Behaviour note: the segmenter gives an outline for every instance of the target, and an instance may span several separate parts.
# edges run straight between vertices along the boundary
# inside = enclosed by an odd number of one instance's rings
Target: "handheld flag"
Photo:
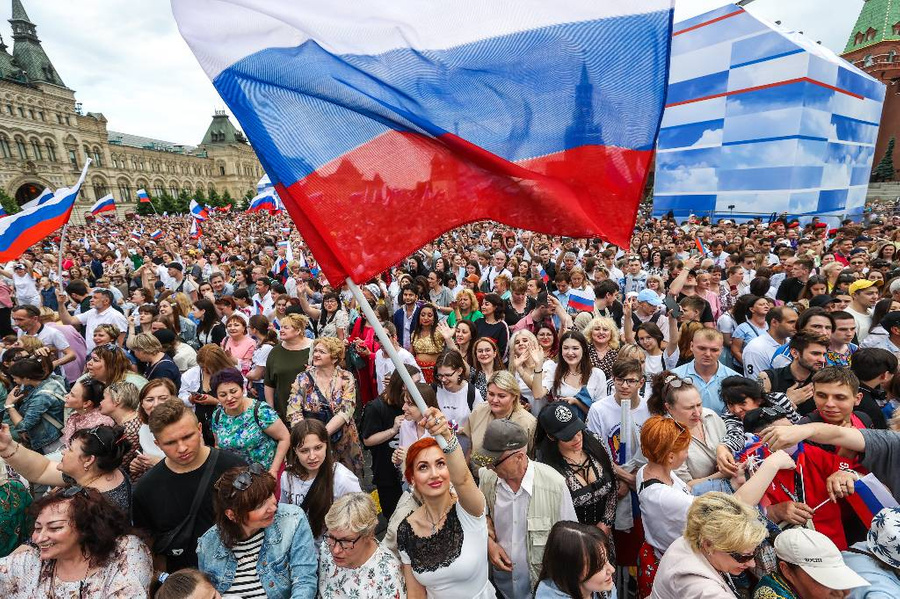
[[[572,0],[558,4],[537,0],[419,2],[412,0],[355,3],[351,12],[339,3],[257,0],[172,0],[173,11],[182,35],[228,106],[237,117],[298,229],[329,280],[367,280],[446,231],[470,221],[488,219],[556,235],[605,238],[627,247],[653,153],[665,96],[673,0]]]
[[[255,312],[255,313],[259,315],[263,315],[264,311],[264,307],[261,301],[257,299],[258,300],[254,300]]]
[[[58,189],[49,200],[13,215],[0,220],[0,262],[6,262],[17,259],[30,247],[47,237],[67,223],[91,162],[88,158],[76,184],[72,187]]]
[[[190,205],[190,212],[193,217],[195,221],[205,221],[209,216],[208,210],[204,207],[194,200],[191,200]]]
[[[158,229],[153,232],[150,234],[151,239],[156,240],[162,237],[163,233],[160,229]]]
[[[897,507],[898,503],[889,490],[874,474],[868,473],[859,480],[854,482],[854,493],[845,498],[865,526],[869,528],[875,515],[883,509],[889,507]]]
[[[151,203],[150,197],[144,188],[142,188],[137,190],[136,194],[139,201],[139,203]]]
[[[546,284],[550,282],[550,278],[545,269],[542,265],[539,273],[542,281]]]
[[[709,251],[703,241],[700,237],[695,237],[695,244],[701,256],[705,256],[709,254]]]
[[[594,304],[588,297],[580,296],[574,291],[570,291],[568,303],[568,306],[580,312],[592,312],[594,308]]]
[[[47,202],[53,198],[54,194],[49,188],[45,188],[38,197],[22,205],[21,208],[22,211],[39,206]]]
[[[136,240],[137,240],[141,239],[142,235],[138,230],[134,229],[131,232],[131,237]]]
[[[112,194],[108,194],[96,201],[89,212],[96,217],[102,213],[111,211],[111,212],[115,213],[116,208],[114,199]]]
[[[278,242],[277,243],[277,247],[285,249],[285,257],[287,262],[290,262],[294,260],[294,257],[292,247],[288,240],[283,240]]]
[[[274,195],[272,188],[259,194],[252,199],[248,208],[247,212],[253,212],[268,211],[271,213],[278,212],[278,207]]]
[[[202,234],[202,228],[199,221],[193,218],[189,233],[192,239],[198,239]]]

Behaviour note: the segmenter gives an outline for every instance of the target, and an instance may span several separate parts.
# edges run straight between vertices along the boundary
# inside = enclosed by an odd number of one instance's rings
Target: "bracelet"
[[[8,410],[11,409],[15,409],[15,404],[7,404],[3,406],[5,407],[4,408]]]
[[[533,374],[541,374],[543,373],[543,369],[539,369],[541,370],[533,370]]]
[[[450,454],[460,447],[458,440],[458,438],[456,435],[452,435],[451,440],[448,442],[446,447],[442,449],[443,453]]]
[[[17,452],[20,446],[20,442],[19,444],[17,441],[15,449],[8,455],[4,456],[0,455],[0,459],[1,458],[5,460],[13,457]]]

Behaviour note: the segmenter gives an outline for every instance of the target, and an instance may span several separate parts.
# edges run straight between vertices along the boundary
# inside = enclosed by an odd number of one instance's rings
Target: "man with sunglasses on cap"
[[[196,568],[198,563],[196,548],[198,538],[216,523],[213,507],[214,484],[225,471],[232,467],[245,465],[243,459],[232,453],[210,448],[204,445],[200,424],[195,414],[178,399],[173,399],[155,407],[149,419],[149,428],[165,458],[144,474],[134,488],[132,502],[134,526],[149,532],[153,539],[153,550],[161,569],[170,572],[189,567]]]
[[[488,555],[493,571],[493,581],[500,594],[509,599],[531,596],[531,591],[537,583],[542,563],[544,542],[554,523],[560,520],[577,521],[572,499],[564,478],[550,466],[532,461],[527,454],[529,438],[525,429],[510,420],[500,419],[491,422],[485,432],[482,447],[473,457],[473,462],[482,466],[479,471],[479,486],[486,499],[487,513],[493,525],[493,531],[488,540]]]
[[[841,597],[847,597],[850,590],[869,586],[868,582],[851,569],[843,560],[840,552],[828,537],[819,532],[803,528],[792,528],[781,533],[775,538],[774,547],[777,559],[776,571],[762,578],[756,588],[753,599],[826,599]]]

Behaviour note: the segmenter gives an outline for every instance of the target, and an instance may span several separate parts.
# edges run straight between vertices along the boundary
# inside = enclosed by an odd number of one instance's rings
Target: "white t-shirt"
[[[856,323],[856,332],[857,338],[861,343],[868,335],[872,320],[871,310],[866,314],[861,313],[854,310],[851,305],[847,307],[845,311],[852,315]]]
[[[392,360],[380,349],[375,356],[375,368],[377,389],[379,394],[383,393],[385,389],[384,378],[392,374],[396,369]],[[414,367],[417,371],[421,371],[415,360],[414,356],[406,349],[400,347],[397,351],[403,364]]]
[[[459,391],[452,393],[442,387],[438,388],[436,393],[438,406],[441,411],[448,419],[453,427],[457,430],[461,430],[465,425],[471,413],[467,399],[469,382],[463,381]],[[473,408],[485,401],[476,387],[473,392],[475,392]]]
[[[47,347],[54,347],[57,351],[57,357],[61,356],[62,352],[70,347],[70,345],[61,331],[49,326],[43,326],[35,336]],[[18,330],[19,337],[29,335],[23,331]]]
[[[519,387],[521,395],[528,403],[531,407],[531,412],[536,418],[540,413],[540,412],[548,402],[546,396],[539,400],[535,400],[531,389],[526,383],[516,369],[515,373],[515,377]],[[542,368],[545,372],[549,368],[554,364],[553,360],[548,359],[543,363]],[[542,375],[534,375],[538,376]]]
[[[139,439],[141,452],[149,456],[163,458],[164,454],[155,442],[155,438],[147,424],[142,424],[139,429]]]
[[[669,486],[664,483],[656,483],[640,490],[644,480],[645,465],[639,469],[636,476],[636,485],[639,490],[638,495],[644,528],[645,539],[654,549],[659,558],[671,544],[683,534],[687,520],[687,513],[694,499],[686,483],[679,478],[674,471],[669,473],[674,485]]]
[[[636,467],[646,462],[640,451],[640,430],[644,423],[651,415],[647,407],[646,400],[639,398],[637,405],[632,406],[630,411],[631,429],[625,440],[626,444],[626,454],[623,460],[620,454],[622,431],[621,432],[622,410],[621,404],[617,402],[614,395],[610,395],[594,403],[590,408],[587,418],[587,428],[606,443],[615,463],[622,465],[626,470],[631,471]]]
[[[280,490],[280,496],[279,503],[301,506],[315,479],[314,477],[307,480],[303,480],[287,471],[281,473]],[[355,474],[339,462],[334,462],[333,495],[334,501],[346,494],[353,492],[361,492],[359,481]]]
[[[557,363],[545,364],[542,386],[551,393],[554,393],[556,399],[563,398],[575,397],[581,388],[575,388],[562,381],[558,390],[553,390],[553,384]],[[607,385],[606,378],[602,370],[596,368],[592,368],[590,377],[586,386],[591,399],[595,402],[606,396]]]
[[[109,307],[101,313],[93,308],[84,313],[78,314],[73,317],[83,324],[85,329],[84,334],[87,353],[92,351],[95,346],[93,339],[94,330],[101,324],[112,324],[118,327],[119,330],[124,332],[128,330],[128,321],[124,315],[111,307]]]
[[[30,273],[23,276],[21,276],[13,272],[13,281],[17,298],[20,304],[25,303],[21,300],[35,298],[39,296],[39,294],[35,280]]]
[[[744,376],[755,379],[762,371],[768,369],[774,354],[781,345],[767,332],[751,340],[743,347],[743,356]]]

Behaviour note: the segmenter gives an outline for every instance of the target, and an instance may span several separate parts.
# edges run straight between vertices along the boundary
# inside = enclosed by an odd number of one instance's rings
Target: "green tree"
[[[0,188],[0,207],[1,205],[3,210],[7,215],[11,215],[21,211],[21,209],[16,201],[7,194]]]
[[[206,204],[207,200],[206,196],[202,187],[198,187],[196,191],[193,196],[194,200],[201,204]]]
[[[182,190],[177,198],[174,203],[176,205],[178,213],[188,212],[191,200],[192,199],[190,195],[186,190]]]
[[[227,188],[223,193],[220,199],[219,207],[225,206],[234,202],[233,198]]]
[[[220,196],[214,188],[210,188],[208,198],[208,203],[213,206],[217,206],[221,205],[220,202]]]
[[[168,192],[164,192],[160,197],[158,210],[162,213],[168,213],[169,215],[181,213],[176,198],[173,198]]]
[[[249,208],[250,202],[255,196],[254,191],[248,190],[240,200],[236,204],[235,208],[240,211],[245,211]]]
[[[895,138],[892,136],[889,141],[886,151],[882,159],[876,167],[873,174],[876,181],[890,181],[894,180],[895,170],[893,159],[893,154],[895,143]]]

